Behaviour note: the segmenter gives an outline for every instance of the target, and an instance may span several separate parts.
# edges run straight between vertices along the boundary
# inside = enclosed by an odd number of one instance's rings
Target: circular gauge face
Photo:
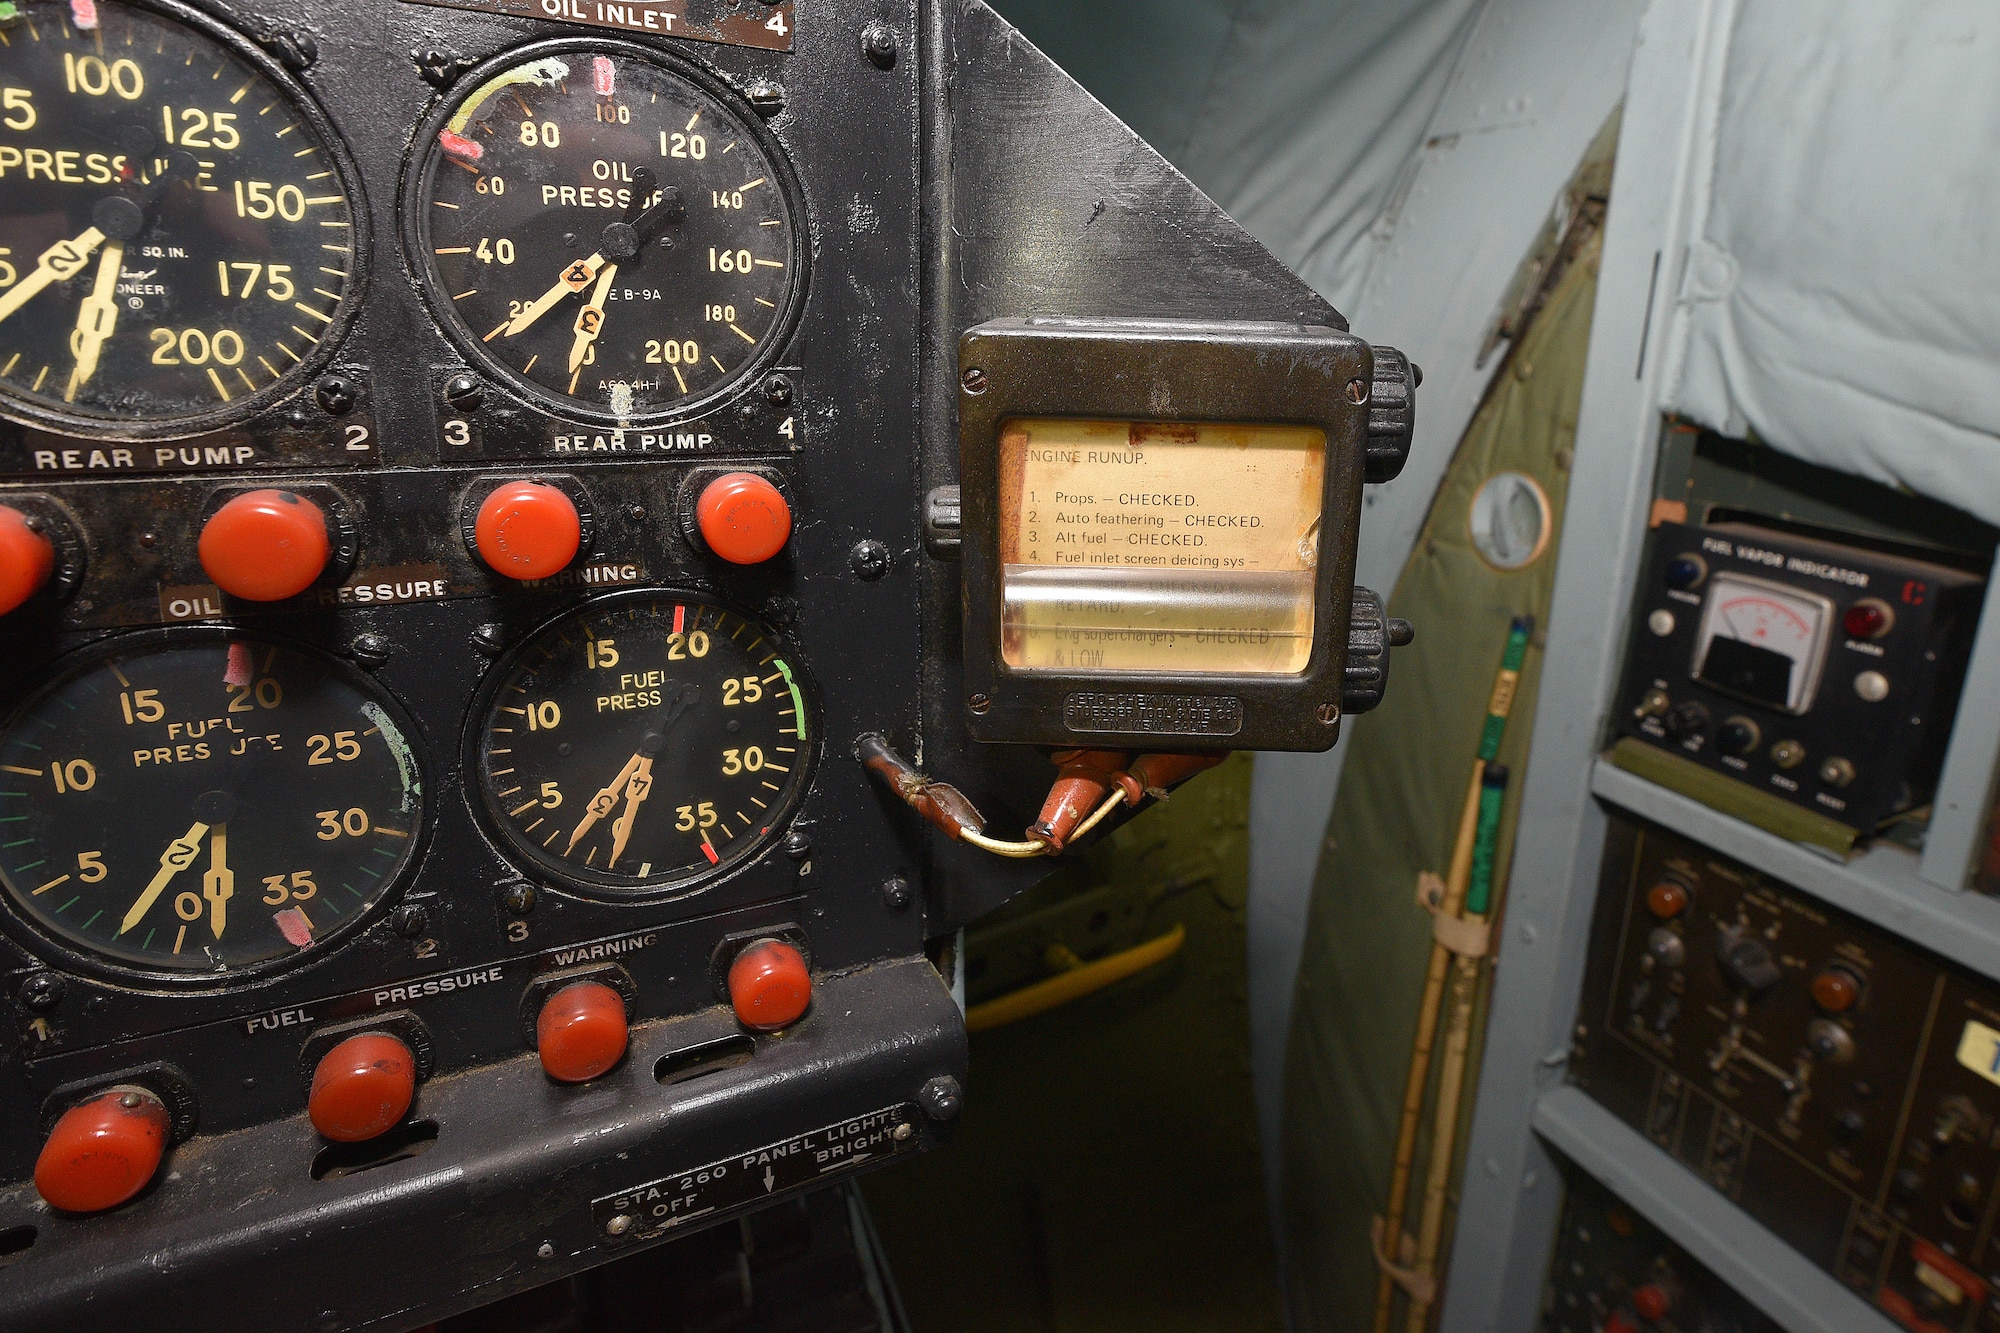
[[[65,947],[149,972],[214,977],[309,955],[371,913],[409,863],[422,817],[422,783],[405,729],[392,702],[357,675],[317,655],[243,636],[204,635],[108,646],[32,695],[0,732],[0,882],[18,912]]]
[[[479,778],[487,811],[505,839],[532,863],[572,884],[617,892],[647,892],[691,883],[751,856],[784,822],[806,783],[812,723],[805,674],[769,629],[698,598],[661,592],[591,604],[544,629],[527,642],[504,668],[477,734]]]
[[[270,65],[186,10],[184,21],[112,0],[83,9],[44,0],[16,1],[14,18],[0,21],[0,396],[33,414],[139,427],[248,413],[332,347],[355,263],[355,210],[330,138]]]
[[[415,233],[435,306],[473,357],[554,410],[621,422],[676,411],[723,394],[768,359],[796,301],[801,279],[787,176],[775,151],[722,94],[633,47],[564,48],[491,72],[437,125],[417,185]]]

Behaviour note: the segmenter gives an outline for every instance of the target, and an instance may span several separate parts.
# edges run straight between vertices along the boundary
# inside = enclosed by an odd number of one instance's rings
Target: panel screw
[[[811,854],[812,841],[804,832],[793,831],[786,836],[783,845],[784,853],[793,861],[803,861]]]
[[[120,1096],[119,1101],[120,1106],[128,1110],[135,1109],[142,1104],[143,1099],[139,1093],[128,1091]]]
[[[489,623],[480,626],[473,631],[472,638],[475,648],[488,655],[496,655],[505,649],[505,632],[499,624]]]
[[[29,1008],[37,1010],[48,1010],[59,1004],[65,994],[66,986],[63,978],[53,973],[41,972],[29,976],[19,990],[19,1000]]]
[[[962,1089],[956,1080],[950,1076],[941,1076],[928,1081],[918,1093],[918,1101],[927,1115],[933,1120],[944,1121],[956,1118],[962,1109]]]
[[[517,881],[500,886],[497,892],[499,904],[506,910],[518,915],[524,915],[532,911],[536,904],[537,895],[533,886],[527,883]]]
[[[793,388],[790,380],[782,374],[772,374],[766,378],[763,384],[763,391],[767,401],[777,406],[786,406],[792,401]]]
[[[1357,406],[1367,402],[1369,395],[1369,385],[1363,380],[1357,378],[1349,381],[1346,387],[1346,396],[1349,402]]]
[[[963,389],[969,394],[977,395],[983,393],[988,386],[988,378],[983,369],[973,367],[965,370],[962,375],[961,382]]]
[[[757,403],[745,399],[737,408],[737,415],[740,420],[747,422],[754,420],[758,411]]]
[[[895,32],[885,23],[877,21],[866,24],[861,35],[861,47],[868,59],[878,67],[886,70],[894,65],[898,52],[898,44]]]
[[[110,1001],[108,997],[100,995],[93,997],[87,1001],[85,1006],[86,1012],[94,1015],[106,1012],[110,1007]]]
[[[320,407],[329,414],[336,416],[344,415],[356,406],[357,397],[355,387],[348,379],[339,375],[328,375],[321,379],[315,390],[315,397]]]
[[[890,909],[900,910],[908,906],[912,898],[911,888],[907,880],[901,876],[892,876],[883,883],[882,892],[884,901]]]
[[[364,668],[373,669],[384,665],[392,654],[392,644],[384,635],[367,633],[356,637],[349,646],[349,656]]]
[[[778,114],[786,104],[784,90],[774,81],[759,78],[747,88],[745,94],[753,109],[760,115],[768,119]]]
[[[914,1126],[907,1122],[898,1123],[893,1133],[894,1139],[899,1142],[906,1141],[914,1134]]]
[[[1340,719],[1340,710],[1337,704],[1328,702],[1320,704],[1316,711],[1316,716],[1319,722],[1326,725],[1335,725]]]
[[[553,1258],[556,1252],[552,1243],[545,1241],[538,1248],[536,1252],[538,1258],[545,1260]]]
[[[988,712],[991,706],[991,697],[983,693],[975,693],[968,698],[968,706],[975,715],[983,715]]]
[[[615,1236],[622,1235],[630,1229],[633,1224],[633,1218],[626,1214],[619,1214],[608,1221],[605,1228],[608,1234]]]
[[[458,374],[449,379],[443,388],[443,396],[452,407],[461,412],[474,412],[483,404],[483,390],[479,381],[470,374]]]
[[[874,581],[885,575],[889,568],[890,556],[888,549],[882,542],[872,539],[865,539],[854,546],[850,553],[850,565],[854,573],[863,580]]]
[[[390,923],[395,933],[404,938],[415,938],[423,934],[428,926],[428,913],[423,906],[415,904],[405,904],[400,906],[391,914]]]

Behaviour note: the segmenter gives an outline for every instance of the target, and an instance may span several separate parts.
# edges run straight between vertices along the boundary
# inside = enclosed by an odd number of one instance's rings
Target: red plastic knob
[[[201,565],[216,585],[230,595],[249,601],[270,602],[292,597],[308,588],[323,574],[331,554],[328,524],[321,507],[295,493],[274,489],[261,489],[237,495],[220,508],[205,524],[198,542]]]
[[[1647,891],[1646,900],[1648,908],[1656,917],[1664,920],[1677,916],[1687,908],[1690,902],[1690,894],[1685,886],[1673,880],[1664,880],[1655,884]]]
[[[1657,1322],[1663,1319],[1670,1313],[1673,1303],[1670,1294],[1662,1287],[1656,1284],[1646,1284],[1634,1289],[1632,1296],[1633,1308],[1640,1317],[1649,1322]]]
[[[81,1213],[101,1211],[126,1202],[142,1190],[155,1174],[168,1144],[172,1117],[157,1095],[141,1087],[121,1085],[70,1108],[60,1118],[45,1143],[35,1166],[35,1185],[44,1200],[57,1209]]]
[[[752,943],[736,956],[728,972],[728,990],[736,1015],[746,1027],[766,1031],[780,1029],[796,1021],[806,1011],[811,999],[812,981],[805,961],[799,950],[784,941],[766,939]]]
[[[775,485],[759,475],[736,471],[715,479],[704,488],[696,504],[696,518],[703,537],[712,551],[725,560],[742,565],[761,563],[780,553],[789,537],[793,521],[788,503]]]
[[[336,1142],[359,1142],[376,1137],[400,1122],[412,1104],[418,1067],[413,1053],[401,1040],[384,1033],[364,1033],[343,1040],[324,1055],[316,1067],[309,1096],[309,1118],[320,1134]]]
[[[582,526],[576,505],[561,489],[549,484],[523,480],[503,484],[490,493],[481,504],[475,519],[475,544],[482,559],[496,572],[519,581],[545,579],[567,567],[575,558],[581,546]]]
[[[1862,983],[1853,973],[1842,967],[1831,966],[1818,973],[1810,984],[1811,995],[1816,1005],[1826,1013],[1841,1013],[1851,1008],[1861,997]]]
[[[536,1022],[537,1049],[544,1071],[558,1081],[576,1083],[596,1078],[617,1064],[629,1045],[625,1002],[617,990],[601,982],[584,981],[562,988],[546,1000]]]
[[[1636,1324],[1621,1310],[1616,1310],[1606,1320],[1603,1326],[1603,1333],[1639,1333]]]
[[[46,584],[54,571],[55,551],[52,542],[32,527],[26,516],[16,509],[0,505],[0,615],[5,615],[23,604]]]

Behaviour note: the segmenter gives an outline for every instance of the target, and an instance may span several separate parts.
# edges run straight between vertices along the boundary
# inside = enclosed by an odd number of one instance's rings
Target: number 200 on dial
[[[478,735],[480,781],[487,812],[504,839],[525,859],[573,884],[624,893],[646,892],[692,883],[753,855],[782,825],[806,783],[809,737],[816,735],[805,674],[769,629],[704,600],[670,593],[649,593],[597,603],[556,622],[527,641],[504,669]]]

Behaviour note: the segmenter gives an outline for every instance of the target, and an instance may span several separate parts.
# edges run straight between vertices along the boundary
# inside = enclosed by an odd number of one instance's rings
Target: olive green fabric
[[[1478,487],[1495,472],[1518,471],[1536,479],[1547,494],[1559,532],[1584,369],[1599,253],[1592,239],[1556,284],[1468,429],[1392,598],[1391,610],[1417,626],[1415,643],[1396,652],[1385,704],[1355,726],[1339,796],[1320,851],[1288,1044],[1283,1129],[1285,1255],[1295,1330],[1346,1333],[1369,1328],[1378,1272],[1371,1256],[1370,1219],[1385,1207],[1407,1066],[1431,945],[1431,918],[1414,899],[1419,871],[1447,871],[1484,714],[1513,616],[1533,614],[1537,627],[1499,759],[1513,773],[1496,861],[1496,885],[1504,884],[1535,701],[1542,634],[1555,569],[1554,538],[1542,556],[1520,571],[1503,572],[1487,564],[1472,546],[1468,513]],[[1422,1140],[1405,1229],[1414,1232],[1422,1198]]]

